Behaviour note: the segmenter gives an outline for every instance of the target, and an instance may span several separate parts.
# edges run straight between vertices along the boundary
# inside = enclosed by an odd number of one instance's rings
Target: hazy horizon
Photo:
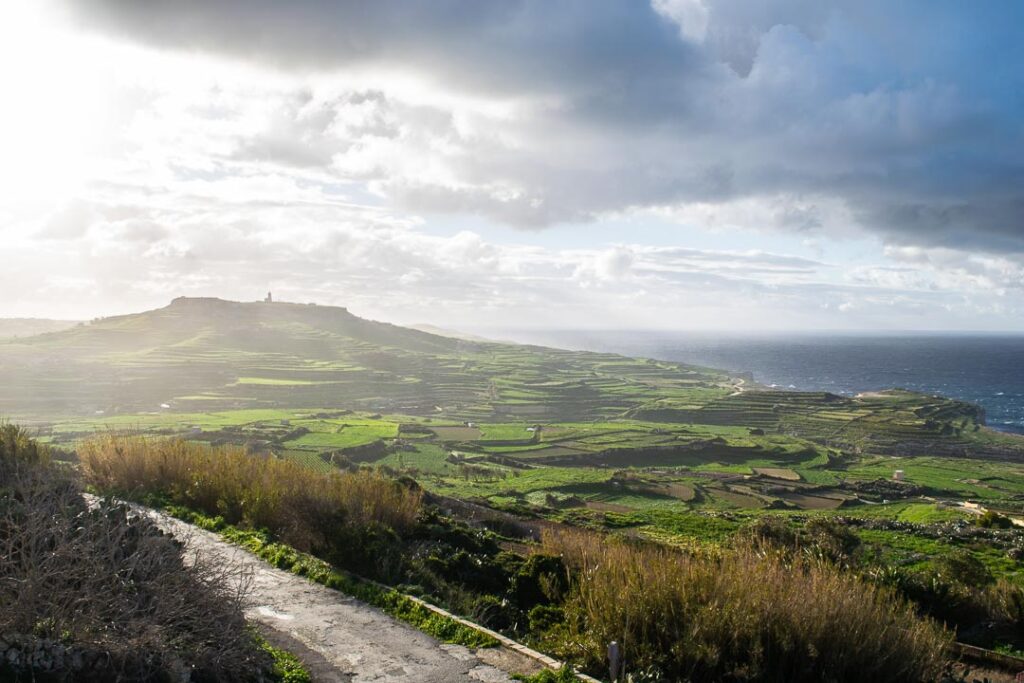
[[[358,310],[351,313],[370,320],[415,328],[431,328],[439,333],[462,333],[480,335],[491,340],[530,343],[529,336],[538,336],[583,333],[606,334],[650,334],[699,337],[721,335],[737,338],[748,337],[772,338],[830,336],[870,337],[931,336],[1024,336],[1024,330],[977,329],[847,328],[727,328],[705,327],[681,328],[648,326],[642,327],[561,326],[533,327],[526,325],[442,325],[426,319],[395,320],[361,315]],[[133,315],[161,308],[173,302],[169,301],[150,309],[127,310],[89,318],[75,318],[57,319],[38,316],[0,316],[0,323],[17,321],[59,323],[71,326],[105,318]],[[274,303],[344,307],[342,303],[326,304],[314,301],[287,301],[274,298]],[[211,295],[198,295],[190,298],[204,298],[219,299],[236,303],[263,303],[263,299],[233,300]],[[499,339],[492,335],[511,335],[506,339]]]
[[[1024,9],[1019,3],[772,2],[753,6],[732,0],[661,0],[599,3],[453,0],[437,6],[389,0],[369,5],[321,0],[130,3],[123,0],[42,0],[0,8],[0,68],[9,104],[0,111],[0,231],[4,241],[0,317],[83,319],[154,309],[181,295],[253,300],[272,290],[278,299],[341,305],[366,318],[473,330],[502,327],[762,331],[1024,330],[1024,48],[1016,34]]]

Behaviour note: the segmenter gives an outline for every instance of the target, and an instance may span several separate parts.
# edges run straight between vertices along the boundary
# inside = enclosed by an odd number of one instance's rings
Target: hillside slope
[[[673,363],[631,359],[619,356],[460,340],[359,318],[343,308],[283,303],[240,303],[214,299],[180,298],[163,308],[138,314],[103,319],[52,334],[0,342],[0,371],[6,380],[0,388],[0,413],[29,420],[77,415],[127,413],[162,409],[197,410],[233,408],[330,406],[416,414],[440,414],[468,419],[496,416],[560,419],[612,417],[656,398],[669,399],[691,407],[730,393],[732,380],[725,373]]]
[[[284,303],[240,303],[211,298],[177,298],[166,307],[137,314],[102,319],[49,334],[0,341],[0,415],[13,419],[48,422],[77,417],[127,415],[148,412],[205,412],[230,409],[329,408],[485,422],[549,422],[630,418],[664,423],[736,426],[806,438],[830,447],[890,454],[918,454],[1024,458],[1024,441],[981,429],[985,416],[976,406],[940,397],[895,391],[850,399],[830,394],[768,391],[716,370],[663,361],[493,342],[465,340],[363,319],[340,307]]]
[[[78,321],[31,318],[0,318],[0,339],[15,337],[26,337],[53,332],[69,328],[77,325]]]

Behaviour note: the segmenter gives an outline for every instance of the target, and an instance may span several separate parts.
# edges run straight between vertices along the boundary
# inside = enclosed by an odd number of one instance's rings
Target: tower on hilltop
[[[269,290],[265,299],[264,298],[264,303],[273,303],[272,294]]]

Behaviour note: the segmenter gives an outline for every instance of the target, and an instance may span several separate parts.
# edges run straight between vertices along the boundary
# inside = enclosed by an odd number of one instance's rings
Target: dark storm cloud
[[[551,88],[561,90],[573,82],[587,83],[602,77],[629,87],[632,75],[666,76],[698,63],[691,47],[679,41],[674,26],[637,2],[592,2],[588,0],[483,2],[476,0],[435,0],[428,2],[397,0],[352,1],[300,0],[289,2],[274,0],[158,0],[141,3],[134,0],[77,0],[73,5],[86,23],[162,46],[226,53],[287,68],[331,69],[366,64],[404,66],[458,80],[464,87],[495,92]]]
[[[727,207],[733,201],[763,201],[773,207],[768,227],[810,233],[837,230],[836,204],[846,207],[844,216],[890,243],[1024,253],[1024,44],[1016,33],[1024,18],[1024,5],[1014,2],[826,2],[797,0],[755,3],[732,0],[617,0],[400,1],[255,0],[75,0],[75,16],[93,28],[160,47],[219,53],[286,70],[331,72],[360,67],[398,69],[453,92],[498,99],[555,98],[552,106],[535,108],[521,119],[503,122],[524,145],[503,146],[446,132],[462,152],[443,161],[460,183],[440,183],[431,178],[393,175],[378,179],[385,194],[413,209],[476,213],[521,226],[538,227],[641,207],[685,207],[697,203]],[[326,165],[359,141],[354,138],[335,148],[319,139],[332,121],[329,109],[300,123],[285,109],[272,131],[239,145],[239,155],[302,166]],[[399,112],[405,122],[427,114]],[[495,193],[501,182],[517,191]]]

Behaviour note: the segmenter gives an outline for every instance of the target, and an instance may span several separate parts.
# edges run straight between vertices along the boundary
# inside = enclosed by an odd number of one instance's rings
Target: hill
[[[30,318],[0,318],[0,338],[26,337],[63,330],[79,324],[78,321],[59,320]]]
[[[502,340],[492,339],[455,330],[424,323],[409,325],[409,327],[416,330],[440,336],[458,339],[465,341],[487,343],[491,342],[506,343]]]
[[[160,410],[163,405],[178,410],[208,410],[234,408],[336,406],[373,411],[447,415],[472,420],[496,415],[569,419],[611,417],[655,399],[683,400],[688,406],[730,393],[733,380],[725,373],[668,362],[630,359],[620,356],[461,340],[359,318],[344,308],[286,303],[241,303],[209,298],[177,298],[167,307],[138,314],[107,318],[48,335],[0,342],[0,371],[6,379],[0,390],[0,413],[26,419]]]

